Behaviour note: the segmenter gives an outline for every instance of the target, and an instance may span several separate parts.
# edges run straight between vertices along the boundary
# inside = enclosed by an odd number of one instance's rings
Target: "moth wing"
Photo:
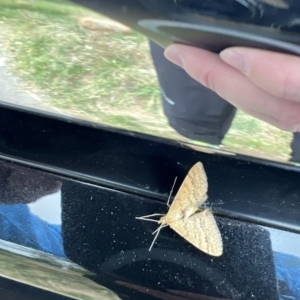
[[[218,227],[215,219],[212,213],[208,208],[203,211],[195,214],[186,220],[182,219],[172,222],[169,226],[176,232],[197,248],[206,253],[212,256],[221,256],[223,253],[223,246],[222,237]]]
[[[175,214],[179,212],[191,204],[198,204],[199,206],[205,202],[207,198],[207,193],[208,187],[207,178],[202,162],[197,162],[190,170],[182,183],[168,212],[168,214]]]

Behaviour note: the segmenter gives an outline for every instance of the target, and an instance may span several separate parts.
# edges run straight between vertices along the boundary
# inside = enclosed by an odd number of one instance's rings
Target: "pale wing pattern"
[[[194,206],[194,213],[200,205],[204,203],[208,196],[206,195],[208,187],[207,178],[203,166],[201,162],[197,162],[190,170],[180,187],[178,192],[167,214],[164,219],[165,219],[166,223],[182,218],[182,213],[186,208],[192,204],[196,205]]]
[[[189,218],[185,222],[183,219],[172,222],[169,226],[176,232],[196,247],[202,251],[210,255],[215,256],[221,256],[223,253],[223,246],[222,237],[214,217],[212,213],[208,208],[203,211],[195,214]]]
[[[191,204],[198,204],[199,206],[205,202],[207,198],[206,194],[208,189],[207,177],[202,162],[197,162],[190,170],[183,182],[167,214],[175,214],[179,212]]]

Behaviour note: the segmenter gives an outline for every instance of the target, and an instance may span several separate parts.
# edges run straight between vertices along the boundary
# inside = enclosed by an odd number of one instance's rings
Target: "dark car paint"
[[[0,142],[1,159],[14,162],[13,167],[18,170],[18,164],[30,166],[39,174],[38,169],[47,170],[53,182],[60,182],[62,189],[62,231],[65,253],[69,259],[92,273],[83,277],[110,289],[124,299],[157,299],[188,299],[192,295],[203,295],[228,299],[258,299],[278,299],[278,294],[270,236],[268,232],[254,223],[299,232],[297,190],[300,173],[277,166],[254,162],[248,162],[246,157],[230,157],[223,155],[199,153],[170,141],[99,127],[95,128],[40,115],[20,109],[16,109],[1,105],[0,110],[1,119]],[[135,216],[167,212],[165,202],[174,177],[178,174],[181,181],[191,165],[198,160],[203,162],[209,178],[209,204],[216,214],[224,242],[224,255],[220,258],[214,258],[202,253],[169,229],[162,230],[157,242],[158,248],[148,251],[152,238],[151,232],[156,228],[156,224],[136,220]],[[174,296],[178,292],[185,296]]]

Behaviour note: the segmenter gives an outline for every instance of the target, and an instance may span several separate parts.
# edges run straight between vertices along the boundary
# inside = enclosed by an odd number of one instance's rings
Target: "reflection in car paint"
[[[289,9],[289,4],[287,3],[283,0],[257,0],[260,2],[267,4],[271,6],[273,6],[277,8],[285,9]]]
[[[0,211],[4,208],[3,213],[0,217],[1,222],[4,220],[9,221],[0,234],[0,238],[14,241],[14,244],[6,242],[1,242],[1,248],[4,250],[17,253],[22,256],[28,256],[33,259],[39,257],[51,258],[60,261],[68,269],[69,262],[59,258],[60,254],[50,250],[59,248],[55,236],[60,235],[60,247],[62,247],[61,225],[58,224],[59,229],[56,233],[49,231],[44,222],[38,222],[34,221],[37,216],[29,213],[28,205],[21,204],[5,204],[0,207]],[[160,261],[164,263],[170,260],[170,263],[174,263],[174,257],[176,257],[176,265],[181,265],[188,269],[190,268],[195,271],[199,271],[201,276],[207,275],[210,280],[215,280],[215,287],[217,287],[220,293],[226,292],[232,295],[233,299],[238,299],[239,292],[235,290],[230,282],[218,271],[203,262],[203,266],[201,268],[201,259],[194,257],[193,258],[187,253],[178,255],[177,251],[173,251],[166,249],[160,249],[156,247],[151,253],[151,259]],[[290,294],[297,296],[300,292],[297,286],[297,280],[300,279],[296,276],[290,279],[289,274],[293,274],[297,271],[294,267],[299,260],[299,257],[288,255],[283,252],[286,250],[277,248],[280,243],[280,236],[271,235],[271,240],[277,239],[276,243],[272,242],[276,269],[277,278],[288,289]],[[120,252],[119,254],[107,256],[104,263],[98,265],[98,272],[104,274],[118,272],[119,269],[125,268],[128,264],[132,266],[146,260],[149,255],[148,249],[139,248]],[[230,228],[235,226],[235,220],[230,220],[222,225],[224,237],[226,241],[231,239]],[[44,252],[36,252],[32,249],[26,248],[20,246],[27,237],[35,238],[36,244],[26,244],[31,247]],[[44,211],[51,211],[46,208],[53,204],[60,205],[56,200],[52,202],[49,197],[48,200],[43,202],[45,206]],[[17,235],[11,230],[15,223],[19,223],[23,226]],[[114,218],[119,224],[118,213],[119,209],[115,206]],[[96,213],[101,220],[105,222],[103,213],[101,210]],[[81,189],[92,188],[80,183],[77,183]],[[95,229],[97,225],[93,216],[87,215],[88,219],[93,220]],[[76,200],[71,193],[70,199],[76,207]],[[82,211],[83,215],[75,222],[81,222],[86,212]],[[58,180],[57,176],[50,176],[54,182]],[[293,241],[299,239],[299,235],[294,234]],[[55,256],[47,255],[45,252],[57,254]],[[248,232],[253,225],[244,228]],[[2,275],[8,274],[5,270],[1,270]],[[65,198],[67,194],[66,191],[61,195]],[[57,197],[57,193],[53,193],[53,199]],[[124,209],[126,206],[121,210],[124,219]],[[103,223],[103,226],[112,226],[109,224]],[[281,231],[283,238],[286,232]],[[255,231],[254,237],[260,233]],[[17,170],[17,165],[11,164]],[[88,237],[86,241],[90,248]],[[27,283],[31,283],[27,280],[21,279]],[[61,201],[68,201],[68,199],[64,198]],[[45,236],[51,237],[46,241]],[[35,171],[37,175],[43,173]],[[48,182],[44,186],[51,186]],[[56,212],[60,214],[59,207]],[[32,264],[28,262],[29,269]],[[8,269],[15,270],[13,266]],[[44,215],[40,210],[40,216]],[[7,169],[8,164],[4,164]],[[5,188],[10,188],[7,184]],[[74,186],[70,188],[74,191]],[[87,208],[89,203],[85,203]],[[101,249],[101,245],[98,245],[99,249]],[[63,241],[68,245],[69,242]],[[291,260],[295,263],[290,264]],[[82,234],[77,231],[76,234]],[[81,229],[83,226],[79,224]],[[39,234],[35,234],[38,230]],[[240,243],[244,242],[240,239]],[[124,249],[128,246],[124,245]],[[214,274],[213,278],[210,274]],[[39,283],[41,287],[45,287]],[[76,245],[71,246],[76,248]],[[42,270],[47,273],[48,271]]]
[[[30,286],[53,292],[58,294],[67,296],[72,299],[85,300],[96,300],[100,299],[107,300],[116,300],[120,299],[114,292],[89,280],[87,276],[92,274],[78,265],[70,261],[44,252],[21,246],[15,243],[11,243],[0,239],[0,276],[24,283]],[[31,295],[35,295],[33,290]]]
[[[205,300],[228,300],[230,299],[223,298],[219,298],[203,295],[191,293],[190,292],[180,291],[168,289],[168,293],[165,293],[161,291],[152,289],[144,286],[138,286],[138,285],[127,282],[121,281],[116,281],[117,284],[123,285],[139,291],[145,294],[150,294],[160,299],[169,300],[194,300],[198,299]],[[170,295],[171,292],[174,295]]]

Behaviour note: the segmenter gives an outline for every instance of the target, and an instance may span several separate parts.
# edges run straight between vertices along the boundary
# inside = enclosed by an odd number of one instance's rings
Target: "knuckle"
[[[295,75],[294,72],[289,71],[284,77],[283,84],[282,86],[281,84],[281,97],[285,99],[296,100],[300,101],[300,77]]]
[[[212,90],[215,90],[215,76],[213,70],[208,70],[200,74],[199,75],[199,81],[206,87]]]

